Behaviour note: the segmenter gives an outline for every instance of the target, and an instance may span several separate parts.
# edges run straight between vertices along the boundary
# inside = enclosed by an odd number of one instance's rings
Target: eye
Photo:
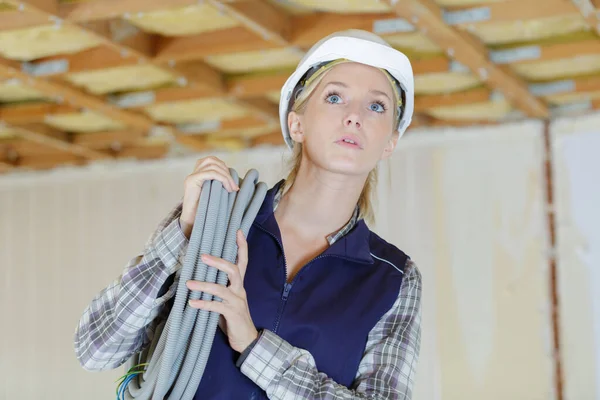
[[[337,93],[331,92],[333,93],[329,93],[326,98],[326,101],[333,104],[337,104],[341,102],[341,98],[339,94]]]
[[[386,111],[386,108],[384,103],[380,102],[375,102],[370,105],[370,110],[375,112],[382,113]]]

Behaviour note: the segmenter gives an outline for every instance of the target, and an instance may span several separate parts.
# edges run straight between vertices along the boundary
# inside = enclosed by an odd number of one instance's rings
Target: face
[[[398,135],[394,134],[394,97],[391,83],[380,69],[356,63],[342,63],[328,70],[309,98],[306,108],[302,114],[291,112],[288,118],[288,123],[292,139],[303,144],[303,157],[320,167],[333,172],[361,175],[368,174],[380,160],[390,156],[396,144]]]

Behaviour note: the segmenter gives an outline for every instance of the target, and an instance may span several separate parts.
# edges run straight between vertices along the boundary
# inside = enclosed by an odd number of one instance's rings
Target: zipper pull
[[[286,283],[284,287],[284,289],[282,297],[283,300],[287,300],[289,293],[292,287],[292,284],[290,283]]]

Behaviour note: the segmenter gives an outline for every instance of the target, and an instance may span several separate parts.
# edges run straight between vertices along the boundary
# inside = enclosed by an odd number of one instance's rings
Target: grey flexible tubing
[[[128,400],[164,400],[191,400],[194,396],[205,369],[216,332],[220,314],[192,308],[188,304],[188,300],[201,298],[205,300],[222,301],[217,297],[188,289],[185,282],[191,279],[225,285],[229,282],[226,274],[201,262],[200,256],[207,253],[233,263],[236,263],[237,251],[236,233],[240,228],[246,237],[266,195],[268,188],[266,184],[258,181],[258,172],[253,169],[249,170],[241,183],[237,172],[230,168],[230,172],[235,182],[241,189],[237,192],[228,192],[219,181],[214,180],[203,183],[194,224],[188,245],[183,266],[177,273],[178,280],[174,303],[167,319],[158,325],[149,346],[141,352],[130,357],[125,364],[125,371],[142,363],[148,363],[144,372],[137,375],[129,381],[123,397]]]

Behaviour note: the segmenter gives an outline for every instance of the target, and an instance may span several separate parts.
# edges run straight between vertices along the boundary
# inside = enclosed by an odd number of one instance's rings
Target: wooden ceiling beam
[[[104,159],[109,157],[107,154],[95,151],[86,147],[61,140],[17,126],[9,126],[10,130],[15,132],[16,135],[30,141],[49,147],[84,158],[92,160]]]
[[[75,27],[83,30],[101,41],[103,45],[113,49],[118,53],[124,56],[130,56],[139,63],[151,63],[155,54],[156,42],[156,36],[146,33],[123,19],[113,19],[109,20],[96,20],[79,24],[63,20],[63,24]],[[182,71],[172,64],[155,64],[164,70],[172,73],[178,78],[183,78],[186,83],[194,84],[217,90],[223,90],[222,76],[216,74],[215,70],[201,62],[197,62],[196,67],[207,71],[212,69],[213,73],[205,75],[196,74],[192,77],[185,74],[190,70]],[[36,7],[30,3],[25,4],[17,0],[4,0],[10,4],[23,8],[23,11],[56,19],[56,16]]]
[[[47,76],[62,76],[67,74],[121,67],[136,65],[140,64],[139,59],[131,54],[126,52],[121,52],[114,48],[105,45],[102,45],[73,54],[65,54],[41,58],[28,64],[32,70],[46,70],[40,75]],[[58,68],[49,68],[50,65],[56,65]]]
[[[15,105],[0,106],[0,121],[13,125],[34,122],[43,122],[46,116],[52,114],[56,114],[78,112],[79,108],[68,105],[52,103],[35,103],[31,104]]]
[[[464,26],[501,22],[522,21],[563,16],[578,13],[577,9],[569,0],[545,0],[541,8],[539,0],[506,0],[508,1],[486,3],[485,5],[453,7],[452,9],[444,12],[444,19],[449,25]],[[471,12],[470,17],[464,14]]]
[[[530,117],[539,117],[546,118],[550,115],[548,108],[542,101],[531,94],[524,82],[515,75],[496,65],[488,59],[487,51],[481,42],[447,25],[444,20],[442,10],[431,0],[408,0],[400,3],[396,0],[385,0],[399,16],[411,21],[432,40],[445,50],[451,57],[467,67],[484,81],[487,85],[503,94],[506,99]]]
[[[440,107],[448,107],[465,105],[477,103],[485,102],[490,100],[491,92],[488,88],[479,88],[450,94],[432,95],[415,96],[415,110],[421,112],[428,109]]]
[[[73,135],[72,143],[90,148],[107,148],[113,146],[118,147],[138,143],[146,138],[144,131],[132,130],[127,130],[125,131],[117,131],[95,132],[77,134]]]
[[[254,137],[250,139],[250,147],[255,147],[263,145],[281,146],[285,145],[285,143],[281,131],[278,130],[271,133]]]
[[[194,35],[179,37],[158,37],[156,44],[156,54],[153,60],[163,63],[203,59],[208,56],[215,55],[251,51],[256,51],[274,48],[281,48],[280,44],[269,41],[257,36],[252,32],[243,27],[235,27],[226,29]]]
[[[54,99],[60,99],[62,103],[71,106],[84,108],[96,111],[108,117],[119,121],[136,128],[145,130],[149,130],[154,124],[151,120],[143,116],[121,110],[115,107],[105,103],[102,99],[85,93],[79,90],[63,85],[33,77],[21,71],[19,64],[11,61],[0,58],[0,77],[11,78],[17,78],[32,88]]]
[[[14,164],[8,162],[2,161],[0,161],[0,173],[4,173],[13,171],[16,167]]]
[[[58,16],[67,21],[81,22],[108,19],[120,17],[126,14],[141,13],[149,12],[171,8],[175,8],[198,4],[198,0],[170,0],[166,2],[163,0],[93,0],[93,1],[61,3],[58,8]]]
[[[81,157],[74,154],[66,153],[62,153],[60,154],[56,154],[40,155],[19,157],[19,158],[16,164],[18,170],[25,169],[41,170],[54,168],[60,165],[84,165],[87,163],[87,159]]]
[[[265,1],[238,1],[231,3],[218,0],[207,0],[210,4],[228,14],[249,30],[265,40],[271,42],[284,46],[289,45],[289,41],[291,30],[291,20],[289,15],[285,11],[270,4]]]
[[[41,79],[34,78],[21,71],[14,62],[0,58],[0,77],[11,78],[17,78],[32,88],[55,99],[60,99],[62,104],[94,110],[108,117],[122,122],[127,125],[140,129],[149,130],[154,124],[151,120],[143,116],[124,111],[105,103],[99,98],[70,87]]]
[[[40,14],[17,11],[4,11],[0,13],[0,32],[4,31],[24,29],[46,24],[53,23],[48,17]]]
[[[596,10],[597,5],[591,0],[574,0],[570,1],[566,0],[563,0],[564,2],[569,4],[576,8],[576,9],[582,16],[585,20],[589,28],[593,30],[596,34],[600,35],[600,11]]]

